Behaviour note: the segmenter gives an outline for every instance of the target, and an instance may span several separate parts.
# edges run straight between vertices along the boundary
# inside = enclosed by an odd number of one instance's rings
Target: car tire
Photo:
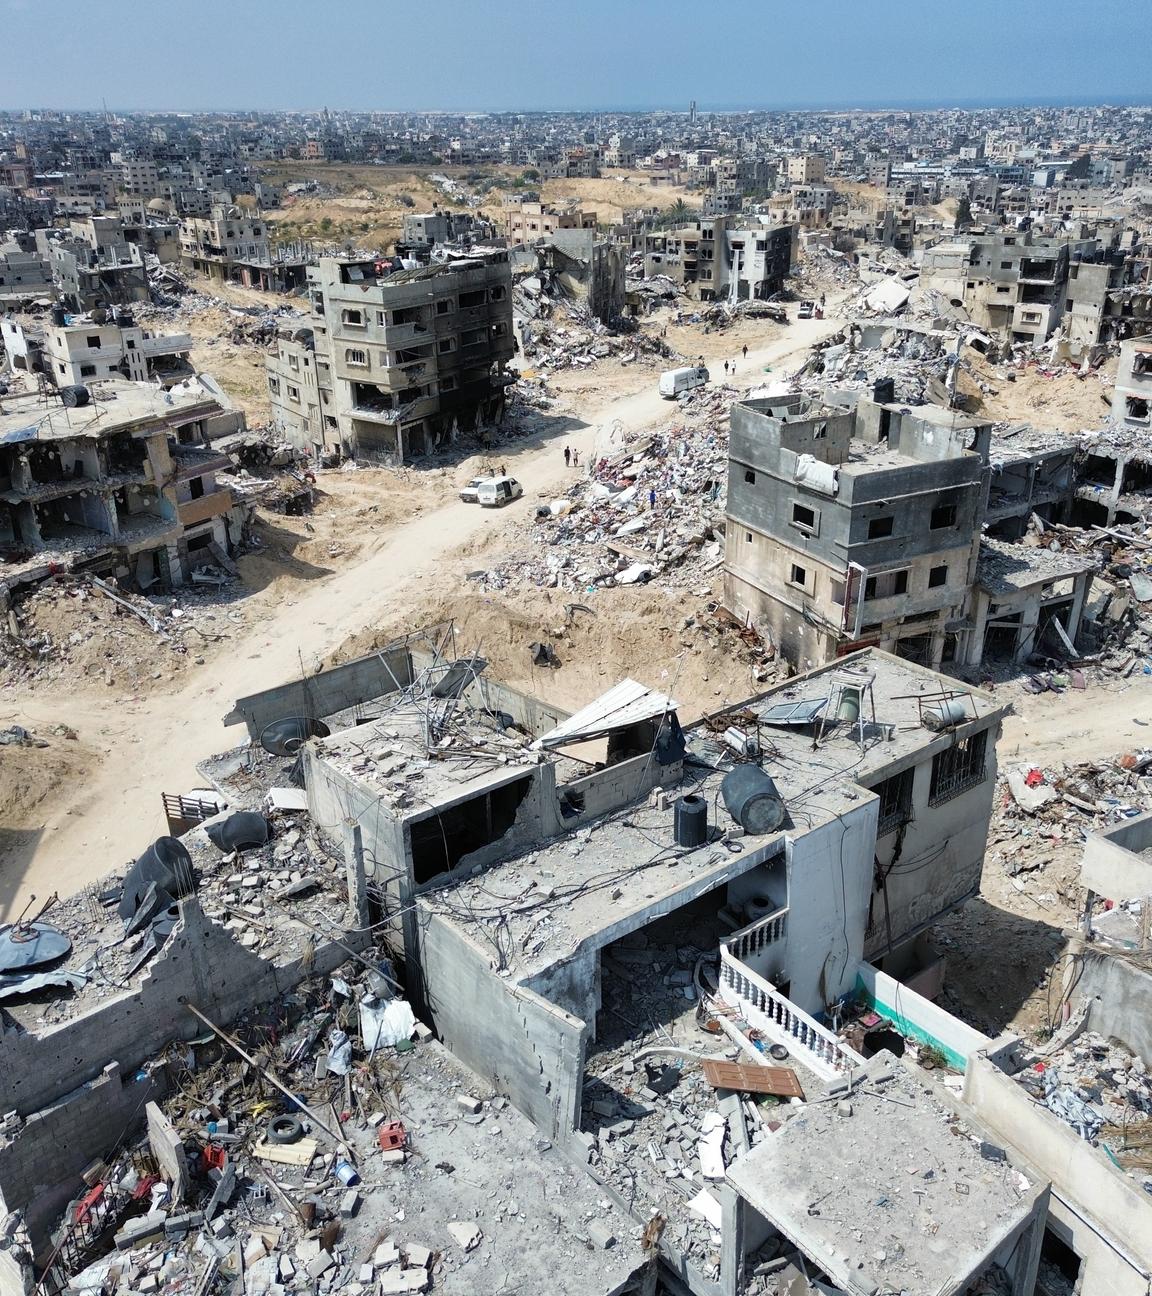
[[[295,1115],[281,1114],[269,1121],[266,1134],[267,1142],[271,1144],[289,1144],[297,1142],[304,1134],[302,1122]]]

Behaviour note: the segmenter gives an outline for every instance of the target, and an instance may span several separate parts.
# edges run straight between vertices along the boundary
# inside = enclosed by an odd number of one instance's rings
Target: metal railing
[[[723,999],[741,1012],[747,1022],[771,1041],[780,1043],[795,1053],[816,1074],[827,1080],[833,1080],[864,1063],[864,1059],[798,1007],[767,981],[737,960],[726,947],[721,946],[720,994]]]

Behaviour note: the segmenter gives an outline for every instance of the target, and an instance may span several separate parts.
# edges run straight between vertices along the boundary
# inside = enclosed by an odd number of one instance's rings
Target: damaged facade
[[[458,434],[500,421],[507,388],[514,379],[505,368],[517,350],[512,324],[511,279],[507,251],[491,251],[408,269],[395,258],[375,262],[327,258],[309,270],[310,326],[281,337],[267,367],[274,426],[294,445],[319,457],[334,454],[402,462],[450,444]]]
[[[239,537],[240,518],[234,517],[231,490],[216,485],[215,473],[231,464],[211,447],[212,436],[234,431],[242,419],[197,379],[191,379],[163,395],[144,385],[114,379],[102,383],[93,402],[86,388],[80,406],[60,405],[58,395],[6,397],[0,423],[0,588],[7,593],[57,572],[82,570],[105,576],[130,576],[144,587],[182,584],[205,550],[228,552]]]
[[[704,302],[766,299],[781,291],[795,261],[797,233],[795,224],[753,225],[737,217],[716,217],[697,221],[695,225],[663,233],[647,234],[644,243],[644,272],[647,277],[665,275],[682,286],[689,297]]]

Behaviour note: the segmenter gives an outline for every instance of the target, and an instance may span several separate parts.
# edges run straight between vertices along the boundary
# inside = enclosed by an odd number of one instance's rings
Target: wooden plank
[[[795,1071],[787,1067],[753,1066],[709,1060],[701,1063],[705,1077],[713,1087],[745,1092],[768,1094],[776,1096],[804,1098],[804,1093]]]
[[[303,1138],[293,1144],[272,1144],[262,1141],[253,1147],[253,1155],[262,1160],[282,1164],[302,1166],[306,1168],[310,1165],[316,1154],[319,1146],[317,1140],[310,1138]]]

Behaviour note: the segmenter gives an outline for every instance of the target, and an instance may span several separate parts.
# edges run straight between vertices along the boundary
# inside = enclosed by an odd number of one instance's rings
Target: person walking
[[[572,467],[579,467],[579,453],[578,449],[573,449],[572,458]]]
[[[726,377],[729,370],[729,364],[727,360],[725,360],[723,366]]]
[[[748,353],[748,347],[745,343],[742,348],[742,355],[745,361]]]
[[[572,453],[570,447],[566,446],[564,450],[564,456],[566,467],[570,466],[571,462],[571,455]]]
[[[656,502],[656,492],[654,488],[650,488],[649,493],[649,502],[650,510],[654,510]]]

